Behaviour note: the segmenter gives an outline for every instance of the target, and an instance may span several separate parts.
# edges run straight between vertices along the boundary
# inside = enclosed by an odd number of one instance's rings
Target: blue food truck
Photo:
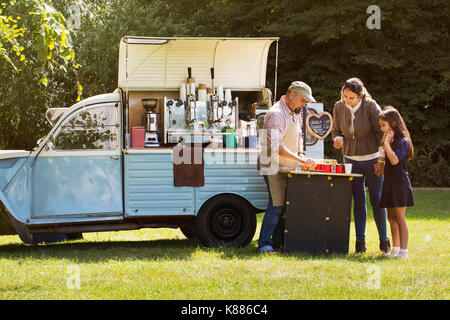
[[[18,150],[0,150],[0,235],[17,234],[25,244],[35,244],[46,235],[60,235],[75,236],[87,232],[115,231],[154,227],[179,228],[189,238],[198,237],[205,246],[225,245],[245,246],[253,239],[256,227],[256,214],[265,210],[269,198],[263,178],[256,169],[258,153],[258,122],[273,102],[270,90],[265,87],[267,58],[272,43],[277,43],[279,38],[181,38],[125,37],[120,41],[118,88],[114,92],[87,98],[70,107],[48,109],[46,116],[52,127],[47,136],[41,139],[32,151]],[[323,142],[306,135],[307,155],[314,158],[323,158]],[[176,160],[184,150],[185,154],[195,147],[201,150],[201,159],[193,164],[177,165]],[[317,113],[324,109],[320,103],[309,107]]]

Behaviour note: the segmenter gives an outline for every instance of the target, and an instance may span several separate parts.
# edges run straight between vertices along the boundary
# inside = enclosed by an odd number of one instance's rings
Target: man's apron
[[[277,174],[267,176],[269,183],[270,193],[272,200],[273,206],[284,206],[285,202],[285,196],[287,180],[287,174],[288,172],[296,169],[297,163],[296,161],[286,159],[280,156],[279,159],[279,169]],[[299,150],[298,151],[299,138],[301,131],[301,129],[299,121],[288,124],[288,126],[285,137],[283,139],[283,143],[286,148],[293,153],[298,154]]]

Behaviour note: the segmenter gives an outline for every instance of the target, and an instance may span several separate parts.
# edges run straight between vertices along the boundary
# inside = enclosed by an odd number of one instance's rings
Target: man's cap
[[[310,87],[305,83],[301,81],[295,81],[293,82],[292,82],[288,89],[289,90],[298,93],[302,94],[302,95],[307,102],[316,102],[316,101],[312,95],[312,91]]]

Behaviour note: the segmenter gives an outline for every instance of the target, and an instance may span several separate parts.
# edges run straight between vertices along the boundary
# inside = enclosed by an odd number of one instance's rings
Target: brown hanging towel
[[[186,186],[191,187],[200,187],[204,186],[204,149],[200,146],[176,146],[173,150],[173,165],[174,187],[182,187]]]

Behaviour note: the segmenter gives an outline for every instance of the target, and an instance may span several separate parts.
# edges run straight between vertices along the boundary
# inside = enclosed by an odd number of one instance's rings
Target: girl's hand
[[[390,145],[393,141],[394,139],[394,132],[393,130],[389,130],[389,132],[387,134],[385,140],[384,138],[384,143],[385,145],[388,144]]]

